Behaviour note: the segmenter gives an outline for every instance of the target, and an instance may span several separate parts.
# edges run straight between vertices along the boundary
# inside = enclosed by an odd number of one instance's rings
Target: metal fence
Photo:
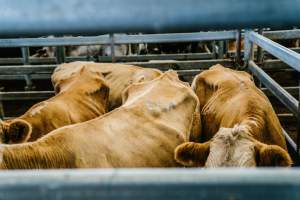
[[[216,200],[279,200],[287,199],[290,200],[298,200],[300,195],[300,170],[272,169],[190,169],[123,169],[97,170],[93,169],[87,170],[81,170],[54,170],[32,171],[18,171],[0,172],[0,195],[2,199],[9,199],[38,200],[51,199],[55,200],[64,199],[85,199],[136,200],[140,199],[151,200],[172,200],[176,199],[181,200],[199,200],[203,199]]]
[[[98,45],[110,45],[111,49],[112,55],[108,57],[98,57],[97,61],[108,61],[112,62],[119,61],[130,61],[135,60],[144,61],[156,59],[159,60],[177,60],[181,58],[188,59],[208,59],[217,58],[216,55],[223,57],[224,53],[220,47],[219,52],[215,52],[215,48],[213,48],[213,53],[200,53],[177,55],[150,55],[130,56],[116,57],[114,51],[114,45],[124,44],[159,43],[197,42],[210,41],[235,40],[239,40],[239,36],[238,31],[223,31],[215,32],[212,31],[208,32],[181,33],[161,34],[145,34],[141,35],[137,34],[136,35],[114,34],[97,36],[73,37],[38,38],[3,39],[0,40],[0,47],[22,47],[22,55],[23,59],[10,59],[9,63],[19,64],[21,63],[26,64],[33,63],[35,64],[48,62],[52,62],[60,63],[66,61],[73,61],[87,58],[81,57],[73,57],[65,58],[64,46],[75,46]],[[43,59],[29,58],[29,52],[28,47],[44,47],[47,46],[56,46],[58,51],[56,55],[56,60],[53,58]],[[0,64],[7,64],[8,59],[0,59]],[[240,55],[238,52],[236,55]],[[240,51],[238,47],[238,51]]]
[[[74,37],[35,38],[0,39],[0,48],[18,47],[22,48],[22,58],[10,58],[0,59],[0,63],[4,66],[0,66],[0,80],[26,80],[26,88],[30,90],[33,86],[32,79],[49,79],[57,64],[44,64],[49,60],[55,63],[68,62],[76,60],[85,60],[86,58],[65,57],[64,48],[66,46],[97,45],[110,45],[111,51],[114,52],[114,46],[120,44],[158,43],[187,42],[214,41],[235,40],[240,44],[240,35],[238,31],[212,31],[208,32],[186,33],[160,34],[128,35],[115,34],[96,36]],[[174,61],[130,62],[126,63],[147,67],[154,67],[163,70],[173,69],[178,71],[180,75],[190,77],[209,67],[214,64],[219,63],[229,66],[233,66],[233,62],[228,59],[223,59],[224,53],[219,47],[219,59],[215,56],[216,52],[211,54],[203,53],[180,55],[150,55],[134,56],[140,60],[154,58],[159,60],[170,59]],[[26,100],[30,99],[40,100],[50,97],[54,94],[53,91],[21,91],[17,92],[0,92],[0,107],[4,107],[2,101],[17,100]],[[55,58],[29,58],[29,47],[42,47],[44,46],[56,46],[58,51]],[[107,61],[117,61],[121,58],[115,57],[113,52],[111,57]],[[133,59],[132,56],[126,56],[122,59],[127,61]],[[4,111],[5,110],[1,109],[0,116],[6,118]],[[240,55],[240,48],[237,48],[236,55]],[[189,61],[177,61],[181,57]],[[9,65],[12,63],[22,64],[24,65]],[[100,57],[98,61],[102,61],[104,57]],[[197,60],[191,60],[192,57]],[[240,60],[240,56],[236,59]]]
[[[88,34],[111,33],[130,33],[141,32],[145,33],[180,32],[192,32],[204,30],[223,30],[266,27],[275,28],[291,28],[300,24],[300,2],[297,0],[285,0],[278,3],[278,0],[211,0],[209,2],[196,0],[187,0],[183,1],[179,0],[129,0],[125,1],[121,0],[88,0],[84,1],[78,0],[64,0],[63,4],[60,0],[54,0],[43,2],[36,0],[18,1],[20,0],[0,0],[1,6],[0,11],[1,15],[0,20],[1,27],[0,34],[2,36],[47,35],[52,34]]]
[[[262,35],[248,29],[245,34],[245,58],[244,56],[245,63],[248,68],[272,94],[280,100],[297,118],[297,146],[295,143],[289,136],[284,130],[284,132],[288,142],[293,151],[297,158],[299,157],[300,131],[300,120],[299,99],[298,101],[289,93],[277,83],[265,72],[256,64],[254,60],[253,49],[253,45],[255,44],[262,48],[266,51],[273,55],[299,72],[300,70],[300,55],[297,53],[267,38]],[[291,34],[287,32],[278,32],[264,34],[276,39],[280,38],[284,39],[291,38],[300,38],[300,33],[297,29],[296,35],[295,32]]]
[[[190,0],[185,1],[179,0],[130,0],[126,1],[120,0],[64,0],[50,0],[45,3],[38,0],[21,1],[17,0],[0,0],[1,5],[0,12],[0,35],[6,37],[31,35],[38,36],[52,34],[92,34],[122,32],[186,32],[210,29],[227,29],[271,27],[288,27],[300,25],[300,2],[296,0],[279,1],[275,0],[212,0],[208,1]],[[223,169],[206,170],[202,169],[120,169],[116,170],[74,170],[4,171],[0,172],[0,199],[137,199],[237,199],[241,200],[264,199],[280,200],[284,199],[297,200],[300,195],[300,171],[296,169]],[[265,73],[262,69],[274,67],[274,63],[269,63],[260,68],[254,63],[252,47],[255,43],[299,71],[299,55],[252,31],[247,31],[245,35],[246,42],[245,55],[246,66],[261,82],[297,116],[299,116],[299,102],[291,96]],[[191,75],[216,63],[224,62],[224,65],[233,65],[232,61],[227,60],[175,61],[138,63],[142,66],[157,67],[161,69],[173,68],[183,73]],[[0,78],[7,79],[14,77],[23,78],[24,74],[29,82],[31,77],[48,78],[55,65],[31,65],[9,66],[0,66]],[[23,43],[23,57],[19,63],[27,64],[34,61],[28,58],[27,44]],[[289,143],[296,152],[300,148],[286,135]],[[18,42],[14,46],[23,39],[13,40],[9,39],[2,42]],[[108,44],[119,40],[109,37]],[[2,93],[1,98],[10,98]],[[50,45],[60,46],[57,42]],[[58,63],[64,59],[57,58]]]

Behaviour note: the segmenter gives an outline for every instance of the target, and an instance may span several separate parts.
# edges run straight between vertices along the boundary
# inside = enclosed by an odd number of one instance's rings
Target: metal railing
[[[130,35],[120,34],[114,34],[98,36],[72,37],[31,38],[0,39],[0,48],[20,47],[22,51],[22,58],[10,58],[0,59],[0,63],[5,65],[0,67],[0,80],[25,80],[26,84],[26,89],[29,90],[33,87],[32,79],[49,79],[51,74],[56,66],[55,63],[61,63],[65,61],[69,62],[76,60],[81,60],[84,58],[65,57],[64,48],[66,46],[97,45],[110,45],[111,51],[114,52],[114,45],[123,44],[154,43],[190,42],[231,40],[240,40],[238,31],[210,31],[210,32],[159,34]],[[212,54],[204,53],[177,55],[151,55],[125,56],[121,59],[128,61],[135,58],[142,60],[158,59],[163,60],[168,59],[169,61],[143,62],[127,63],[146,67],[154,67],[163,70],[171,69],[180,70],[179,74],[182,76],[193,76],[200,72],[198,67],[207,68],[214,64],[221,63],[227,66],[233,66],[233,61],[221,59],[214,60],[216,52]],[[34,99],[48,98],[52,94],[48,92],[43,93],[35,92],[2,92],[0,94],[0,101],[12,100],[14,96],[17,99],[28,99],[29,95]],[[29,47],[39,47],[52,46],[57,47],[56,58],[33,58],[29,57]],[[106,57],[106,61],[118,61],[121,57],[116,57],[113,52],[111,56],[98,58],[101,63]],[[189,61],[170,61],[177,58],[189,59],[193,58],[197,60]],[[45,61],[50,61],[53,65],[45,64]],[[224,53],[219,47],[220,51],[216,54]],[[4,113],[0,113],[3,119],[5,117]],[[24,64],[22,65],[9,65],[7,64]],[[43,62],[43,65],[38,64]],[[218,57],[223,57],[223,55]]]
[[[262,48],[266,51],[273,55],[299,72],[300,70],[300,54],[297,53],[253,31],[247,30],[245,34],[245,58],[244,56],[245,63],[248,68],[248,70],[252,72],[266,88],[286,106],[297,118],[297,146],[295,143],[285,131],[284,132],[285,135],[289,144],[292,148],[298,159],[299,155],[300,133],[300,128],[299,124],[300,120],[299,100],[297,100],[291,95],[283,88],[277,83],[265,72],[255,63],[253,53],[253,45],[255,44]],[[285,36],[282,36],[282,31],[280,38],[289,38]],[[272,38],[275,38],[274,34]],[[271,34],[269,32],[269,37]]]
[[[144,33],[181,32],[194,32],[204,30],[223,30],[266,27],[275,28],[291,27],[300,24],[300,2],[297,0],[285,0],[278,3],[278,0],[211,0],[206,2],[197,0],[150,0],[129,0],[125,1],[121,0],[88,0],[84,1],[78,0],[64,0],[63,4],[60,0],[51,0],[47,1],[33,0],[29,0],[22,2],[18,0],[1,0],[0,17],[0,22],[1,26],[0,33],[1,36],[47,35],[52,34],[78,34],[121,33],[133,33],[140,32]]]
[[[250,200],[280,200],[285,199],[294,200],[298,200],[300,195],[300,170],[272,169],[170,169],[107,169],[97,170],[93,169],[87,170],[82,169],[80,170],[53,170],[31,171],[16,171],[0,172],[0,196],[4,199],[37,199],[41,200],[46,199],[85,199],[138,200],[142,199],[149,200],[155,200],[159,199],[168,200],[187,200],[185,199],[196,200],[206,199],[213,200],[227,199]]]
[[[155,43],[165,43],[198,42],[209,41],[232,40],[239,40],[239,36],[237,31],[212,31],[208,32],[182,33],[158,34],[129,35],[123,34],[114,34],[97,36],[63,37],[41,38],[31,38],[9,39],[0,39],[0,47],[8,48],[11,47],[21,47],[22,51],[22,59],[12,58],[8,62],[15,64],[41,63],[40,64],[47,62],[58,63],[66,61],[73,61],[83,59],[87,59],[87,57],[71,57],[65,58],[65,54],[63,52],[57,53],[56,60],[53,58],[30,58],[29,55],[28,47],[42,47],[53,46],[57,47],[57,50],[64,51],[64,46],[76,46],[99,45],[109,45],[111,49],[112,55],[110,56],[97,56],[97,60],[102,61],[116,61],[145,60],[158,59],[163,60],[170,59],[209,59],[216,58],[216,54],[218,54],[219,58],[223,56],[222,48],[218,48],[220,51],[216,53],[213,47],[213,53],[199,53],[176,55],[150,55],[126,56],[116,57],[114,51],[114,45],[126,44]],[[0,59],[0,64],[7,64],[8,60],[6,59]],[[236,55],[240,55],[238,52]]]

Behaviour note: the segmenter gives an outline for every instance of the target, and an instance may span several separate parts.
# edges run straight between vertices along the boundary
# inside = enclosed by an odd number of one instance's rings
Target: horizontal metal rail
[[[0,0],[1,7],[0,10],[0,36],[46,35],[53,34],[88,34],[111,33],[160,32],[193,32],[203,30],[226,30],[241,28],[258,28],[262,27],[279,28],[296,26],[300,24],[300,14],[299,10],[300,4],[299,0],[286,0],[279,3],[277,0],[212,0],[208,1],[190,0],[150,0],[129,0],[125,1],[121,0],[64,0],[63,4],[60,0],[50,0],[46,1],[34,0],[21,1],[17,0]]]
[[[221,64],[228,67],[233,67],[233,61],[229,59],[219,59],[217,60],[204,60],[182,61],[172,61],[168,60],[164,61],[139,62],[128,62],[123,64],[127,64],[134,65],[145,67],[148,67],[157,68],[161,70],[166,70],[170,69],[181,70],[203,69],[207,69],[213,65],[217,64]],[[0,78],[2,74],[3,75],[14,75],[35,74],[47,74],[52,73],[55,68],[58,65],[23,65],[19,66],[17,65],[15,66],[0,66]]]
[[[103,35],[99,36],[92,36],[80,37],[82,36],[74,37],[62,37],[46,38],[48,37],[42,38],[30,38],[4,39],[0,39],[0,47],[33,47],[54,46],[65,46],[88,45],[105,44],[109,45],[110,44],[110,40],[108,35]]]
[[[297,96],[299,93],[300,88],[297,86],[290,86],[286,87],[281,87],[293,96]],[[262,91],[268,96],[273,95],[268,88],[261,88]]]
[[[25,78],[24,74],[14,75],[16,74],[8,74],[4,75],[0,73],[0,80],[25,80]],[[39,73],[35,74],[30,74],[31,81],[32,80],[45,80],[50,79],[52,74],[50,73]]]
[[[0,92],[0,101],[4,101],[19,100],[43,100],[51,97],[54,96],[54,91],[21,91],[17,92],[13,91],[15,92]]]
[[[300,71],[300,55],[297,53],[267,38],[259,34],[252,31],[250,32],[249,33],[249,39],[252,43],[253,42],[261,47],[273,55],[289,65],[298,71]]]
[[[298,101],[290,94],[285,90],[277,83],[267,74],[261,69],[252,61],[249,61],[248,65],[248,69],[261,81],[264,86],[268,88],[270,92],[280,100],[296,117],[298,114]]]
[[[296,70],[292,68],[287,64],[285,63],[280,60],[276,59],[270,59],[266,60],[263,60],[265,61],[261,64],[261,68],[265,70],[273,71],[280,70],[287,70],[294,71]]]
[[[209,53],[187,53],[185,54],[165,54],[157,55],[153,54],[143,55],[137,55],[119,56],[115,56],[114,58],[116,62],[130,62],[139,61],[160,60],[187,60],[208,59],[212,59],[214,58],[213,54]],[[81,61],[88,61],[111,62],[113,57],[109,56],[94,56],[90,57],[86,56],[79,56],[77,57],[67,57],[65,58],[66,62]],[[29,57],[28,62],[31,64],[56,64],[56,58],[52,57],[44,58],[35,58]],[[0,58],[0,65],[19,64],[23,64],[23,59],[21,58]]]
[[[54,95],[54,91],[6,91],[4,92],[0,92],[0,101],[20,100],[27,100],[46,99],[53,96]],[[178,74],[182,76],[193,76],[201,72],[203,70],[198,70],[194,69],[196,70],[183,70],[177,71]],[[283,87],[283,89],[284,89],[292,95],[298,95],[299,87]],[[267,89],[269,88],[261,88],[262,91],[268,96],[273,96],[273,94]],[[49,80],[50,76],[50,74],[48,77]],[[1,77],[0,75],[0,79],[1,81]]]
[[[114,34],[114,44],[127,44],[150,43],[163,43],[186,42],[194,42],[205,41],[218,40],[235,39],[237,31],[221,31],[215,32],[211,31],[211,32],[182,33],[158,34],[129,35],[121,34]],[[28,47],[51,46],[72,46],[99,45],[110,45],[111,41],[109,35],[103,35],[99,36],[72,37],[68,36],[64,37],[34,38],[24,38],[4,39],[0,39],[0,47]]]
[[[237,35],[237,31],[219,31],[215,32],[213,31],[208,31],[210,32],[187,33],[165,34],[154,34],[132,35],[115,35],[114,38],[114,43],[117,44],[123,44],[132,43],[130,44],[139,43],[164,43],[185,42],[193,42],[206,41],[221,40],[236,39]]]
[[[265,31],[263,32],[263,36],[264,36],[272,40],[276,40],[280,39],[278,40],[285,39],[300,39],[300,29],[295,29],[291,30],[286,30],[270,31]]]
[[[257,199],[265,199],[280,200],[285,199],[294,200],[298,200],[300,195],[300,170],[296,169],[238,169],[233,169],[128,169],[70,170],[50,170],[28,171],[8,171],[0,173],[0,196],[4,199],[10,200],[11,199],[37,199],[41,200],[48,199],[108,199],[115,200],[119,199],[128,200],[137,200],[139,199],[152,200],[162,199],[167,200],[184,200],[188,199],[195,200],[207,199],[211,200],[228,199],[250,200]]]

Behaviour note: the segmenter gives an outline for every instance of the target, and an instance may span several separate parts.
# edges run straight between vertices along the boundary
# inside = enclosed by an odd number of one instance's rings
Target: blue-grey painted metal
[[[282,46],[263,36],[248,29],[245,33],[245,63],[250,71],[269,89],[271,93],[279,99],[297,118],[297,144],[290,138],[286,132],[284,132],[288,142],[293,150],[296,152],[296,158],[299,159],[300,132],[300,127],[299,123],[300,117],[300,101],[298,101],[290,94],[285,90],[277,83],[267,74],[261,69],[257,66],[253,60],[252,48],[254,43],[261,47],[284,62],[292,67],[298,71],[300,71],[300,54],[297,53],[287,48]],[[277,36],[281,36],[282,33],[277,33]]]
[[[235,31],[212,31],[210,32],[182,33],[162,34],[154,34],[134,35],[114,34],[114,44],[127,44],[150,43],[160,43],[183,42],[194,42],[201,41],[218,40],[235,39],[237,32]],[[88,45],[103,44],[107,45],[111,45],[111,39],[109,35],[103,35],[99,36],[72,37],[70,36],[62,37],[53,37],[49,38],[45,37],[41,38],[24,38],[4,39],[0,39],[0,47],[24,47],[31,46],[29,47],[44,46],[65,46]]]
[[[290,94],[285,90],[277,83],[266,73],[258,66],[251,60],[250,60],[248,64],[248,69],[261,81],[264,86],[268,88],[271,93],[275,96],[296,116],[297,116],[298,110],[298,101]]]
[[[121,35],[115,34],[115,44],[138,43],[163,43],[184,42],[189,42],[206,41],[219,40],[236,39],[237,31],[211,31],[207,32],[203,32],[185,33],[180,33],[158,34],[146,34],[140,35],[142,34],[136,35]]]
[[[82,45],[103,44],[110,44],[110,40],[108,35],[103,35],[99,36],[92,36],[80,37],[82,36],[74,37],[61,37],[49,38],[45,37],[37,38],[22,38],[4,39],[0,39],[0,47],[29,47],[50,46],[66,46],[71,45],[69,46],[76,45]],[[45,35],[48,36],[49,34]]]
[[[267,38],[252,31],[248,34],[249,40],[250,40],[264,49],[273,55],[281,60],[295,69],[300,72],[300,54],[297,53]]]
[[[283,128],[282,131],[283,129],[283,133],[287,142],[290,146],[294,152],[297,152],[297,145],[290,136]]]
[[[0,197],[7,200],[20,199],[26,200],[63,199],[83,199],[138,200],[142,199],[147,200],[188,200],[200,200],[204,199],[215,200],[229,200],[233,199],[244,200],[280,200],[285,199],[294,200],[298,200],[300,195],[300,170],[296,169],[233,169],[129,169],[85,170],[54,170],[24,171],[8,171],[0,173]]]
[[[269,89],[269,91],[283,103],[296,117],[298,114],[298,101],[289,93],[284,89],[277,83],[267,74],[254,63],[254,61],[250,60],[248,64],[248,68],[259,80],[265,87]],[[294,152],[297,152],[297,146],[296,144],[284,129],[283,131],[283,135],[284,133],[287,142],[290,146]]]
[[[115,56],[116,61],[119,62],[134,62],[139,61],[160,60],[193,60],[210,59],[214,58],[212,53],[186,53],[184,54],[155,54],[141,55]],[[96,56],[92,58],[88,58],[87,56],[80,56],[72,57],[74,56],[70,57],[66,57],[65,60],[66,62],[81,61],[91,60],[92,61],[96,61],[98,60],[102,62],[111,62],[112,58],[111,56]],[[56,58],[52,57],[47,57],[49,58],[30,58],[29,61],[30,64],[55,64],[56,62]],[[20,58],[0,58],[0,65],[10,65],[23,64],[23,60]]]
[[[251,60],[253,60],[253,42],[250,41],[250,39],[249,35],[251,31],[252,30],[247,30],[245,31],[244,44],[244,62],[245,66],[249,64],[247,63]]]
[[[270,31],[265,31],[263,32],[263,36],[267,37],[268,38],[273,40],[276,39],[299,39],[300,37],[300,29],[294,29],[292,30],[286,30]]]
[[[286,0],[278,2],[278,0],[212,0],[208,1],[200,0],[150,0],[83,0],[50,0],[46,1],[34,0],[28,0],[24,1],[16,0],[0,0],[0,36],[23,35],[73,34],[91,34],[125,32],[188,32],[204,30],[222,30],[227,29],[261,27],[280,28],[285,27],[289,28],[300,24],[300,4],[299,0]]]
[[[29,58],[30,54],[29,49],[28,47],[22,47],[21,50],[22,56],[22,60],[24,65],[29,64]]]

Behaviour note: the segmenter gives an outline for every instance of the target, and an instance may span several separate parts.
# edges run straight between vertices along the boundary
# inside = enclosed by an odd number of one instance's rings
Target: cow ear
[[[18,119],[14,120],[9,124],[9,126],[6,134],[6,139],[8,142],[9,143],[20,143],[25,142],[30,138],[32,130],[32,128],[30,124],[24,120]]]
[[[268,167],[288,167],[292,165],[292,161],[291,158],[286,150],[277,145],[266,145],[259,143],[255,145],[255,154],[256,162],[257,166]]]
[[[175,152],[175,160],[179,163],[185,166],[189,166],[193,167],[200,166],[204,166],[208,157],[210,148],[210,142],[201,143],[187,142],[176,147]]]

